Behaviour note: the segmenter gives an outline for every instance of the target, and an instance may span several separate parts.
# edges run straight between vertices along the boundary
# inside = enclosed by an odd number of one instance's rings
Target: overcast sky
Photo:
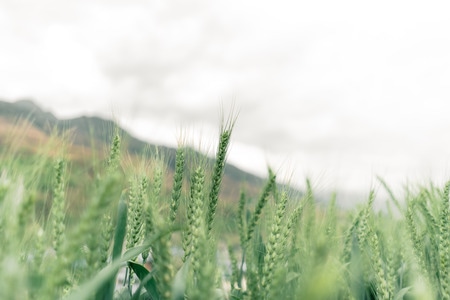
[[[380,175],[397,188],[408,182],[425,182],[430,178],[441,183],[450,176],[450,22],[448,1],[331,1],[263,1],[259,0],[195,1],[80,0],[76,1],[24,0],[0,0],[0,98],[12,101],[23,97],[30,98],[60,117],[71,117],[84,114],[115,117],[135,134],[150,141],[175,146],[181,127],[206,136],[214,135],[219,128],[221,105],[228,111],[232,102],[239,113],[229,160],[244,169],[264,175],[267,163],[289,174],[294,171],[293,182],[302,186],[305,176],[310,177],[318,188],[366,191],[376,184],[375,175]]]

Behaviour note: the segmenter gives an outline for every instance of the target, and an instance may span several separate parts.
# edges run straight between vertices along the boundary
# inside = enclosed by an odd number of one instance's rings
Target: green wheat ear
[[[110,150],[108,159],[107,160],[107,174],[111,174],[112,172],[116,171],[119,165],[121,150],[120,152],[121,144],[121,140],[120,136],[118,132],[116,132],[113,139]]]
[[[212,299],[212,291],[214,287],[215,278],[214,269],[211,263],[210,245],[207,239],[207,228],[205,223],[204,200],[204,191],[205,175],[203,167],[197,167],[194,172],[193,178],[192,195],[192,210],[191,237],[189,257],[191,258],[190,262],[192,267],[192,279],[190,293],[192,299]]]
[[[186,238],[183,247],[185,252],[184,257],[184,261],[197,249],[198,245],[198,237],[201,233],[204,228],[204,215],[203,204],[205,175],[203,167],[197,167],[194,172],[192,177],[191,190],[191,198],[189,203],[188,212],[188,225],[185,232]]]
[[[450,239],[449,216],[450,211],[449,208],[449,202],[450,184],[450,180],[445,186],[441,202],[440,228],[439,237],[439,243],[440,265],[440,274],[442,291],[442,295],[443,299],[450,299],[449,269],[450,265]]]
[[[130,181],[130,187],[128,193],[128,203],[129,207],[128,222],[128,227],[126,239],[126,248],[129,249],[139,244],[142,239],[142,234],[144,227],[145,215],[143,211],[144,207],[144,198],[147,198],[142,194],[146,192],[147,181],[145,177],[140,178],[135,175]]]
[[[51,271],[49,272],[44,285],[43,290],[44,299],[57,299],[74,287],[77,282],[81,282],[87,279],[97,271],[95,258],[97,258],[94,251],[97,247],[97,236],[91,233],[98,231],[98,222],[103,216],[110,205],[112,200],[117,197],[118,177],[114,176],[109,176],[100,182],[100,186],[77,225],[69,235],[61,247],[61,252],[65,255],[59,255],[54,263],[50,267]],[[81,273],[79,269],[76,273],[72,268],[73,262],[84,258],[88,266]],[[79,251],[84,248],[83,252]]]
[[[170,210],[170,222],[173,224],[175,221],[177,212],[180,202],[181,195],[182,189],[183,179],[185,164],[185,154],[186,152],[184,147],[179,147],[176,152],[176,157],[175,168],[174,179],[173,183],[172,194]]]
[[[52,237],[53,247],[56,252],[58,252],[63,242],[65,229],[65,183],[64,179],[65,175],[65,162],[63,159],[59,159],[56,163],[55,170],[55,176],[53,192],[53,200],[51,212],[52,228]]]
[[[285,217],[287,200],[288,199],[287,194],[283,192],[277,204],[277,207],[274,222],[273,222],[269,239],[266,245],[266,254],[264,260],[263,277],[262,275],[261,284],[262,288],[267,299],[270,299],[269,295],[270,295],[272,288],[271,284],[273,275],[275,268],[281,265],[283,261],[284,257],[283,253],[286,244],[285,237],[283,234],[283,221]]]
[[[219,146],[218,146],[212,179],[211,188],[209,196],[209,205],[208,209],[207,220],[208,234],[211,232],[216,211],[221,184],[225,166],[227,152],[229,145],[234,122],[233,121],[221,130],[219,141]]]
[[[245,218],[245,214],[246,196],[244,192],[245,191],[241,191],[239,202],[238,211],[238,226],[240,241],[241,246],[245,246],[244,245],[246,241],[246,237]]]
[[[157,271],[156,275],[156,285],[160,295],[161,299],[172,299],[172,282],[174,278],[174,267],[172,261],[171,250],[170,235],[166,235],[168,236],[163,236],[159,239],[155,241],[154,245],[152,245],[152,253],[154,261],[154,266]],[[164,228],[162,224],[158,224],[157,231],[163,231],[160,229]]]
[[[252,235],[259,220],[263,209],[264,208],[273,189],[276,183],[276,177],[275,172],[274,174],[270,168],[269,169],[269,179],[265,186],[257,204],[253,215],[248,226],[247,236],[245,244],[248,244],[252,237]]]

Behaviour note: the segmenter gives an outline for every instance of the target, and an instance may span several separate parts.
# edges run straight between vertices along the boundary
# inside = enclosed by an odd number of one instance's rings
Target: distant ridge
[[[72,130],[75,132],[73,143],[79,145],[90,147],[92,138],[96,138],[96,142],[104,143],[110,145],[112,134],[112,129],[117,127],[125,143],[127,152],[134,154],[140,154],[146,149],[155,150],[157,147],[159,152],[164,154],[164,157],[168,159],[169,168],[174,169],[174,160],[176,149],[159,145],[150,144],[134,137],[125,130],[120,127],[113,121],[94,116],[92,117],[83,116],[75,118],[60,120],[51,113],[44,111],[31,100],[26,99],[13,102],[0,101],[0,116],[12,122],[20,120],[27,120],[32,123],[35,127],[50,135],[55,128],[59,131]],[[244,181],[248,184],[261,186],[265,180],[255,175],[244,171],[228,163],[225,169],[225,176],[237,182]],[[208,158],[211,163],[213,159]]]

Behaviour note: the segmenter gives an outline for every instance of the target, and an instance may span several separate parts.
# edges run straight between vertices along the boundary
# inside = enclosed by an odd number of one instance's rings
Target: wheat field
[[[418,186],[410,188],[400,200],[390,191],[388,183],[379,180],[390,196],[386,211],[377,211],[372,207],[377,193],[368,190],[369,197],[351,210],[340,210],[333,194],[326,206],[317,204],[314,191],[307,179],[305,192],[295,193],[277,183],[277,175],[269,167],[266,182],[256,198],[241,189],[241,197],[234,202],[232,214],[225,215],[218,211],[223,174],[234,122],[227,122],[221,127],[213,166],[183,143],[178,146],[171,182],[165,182],[167,169],[164,158],[157,153],[140,158],[138,165],[129,163],[129,155],[122,151],[120,134],[114,133],[107,157],[95,168],[90,169],[92,174],[71,174],[71,162],[64,150],[45,156],[51,150],[45,149],[28,160],[7,149],[0,155],[0,232],[2,239],[0,250],[0,299],[319,299],[450,299],[450,243],[449,182],[444,186]],[[80,176],[91,176],[88,184],[83,187],[88,195],[83,208],[78,215],[72,216],[67,194],[76,185]],[[39,202],[41,192],[46,190],[49,200],[44,203]]]

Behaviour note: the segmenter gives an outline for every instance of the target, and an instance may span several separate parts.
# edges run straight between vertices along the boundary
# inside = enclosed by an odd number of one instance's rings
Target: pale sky
[[[81,1],[19,0],[0,0],[0,98],[11,101],[26,97],[34,100],[45,109],[65,118],[83,114],[115,117],[137,137],[174,147],[181,128],[190,132],[200,132],[204,139],[217,133],[220,123],[220,108],[227,110],[233,105],[239,111],[229,161],[245,170],[265,175],[268,162],[275,170],[292,175],[292,183],[302,186],[306,176],[310,177],[318,189],[363,192],[376,185],[375,175],[380,175],[396,189],[408,182],[424,183],[431,179],[440,184],[450,176],[450,6],[447,1],[253,1],[232,0],[224,1],[165,1],[85,0]]]

